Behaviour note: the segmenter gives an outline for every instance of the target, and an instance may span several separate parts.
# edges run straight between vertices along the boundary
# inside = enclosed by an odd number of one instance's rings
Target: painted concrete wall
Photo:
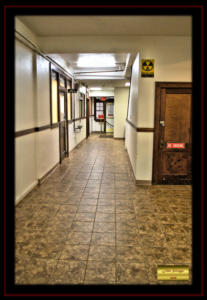
[[[59,161],[59,128],[53,128],[55,129],[50,129],[42,131],[36,133],[36,154],[37,174],[36,173],[37,179],[38,179],[42,178],[45,174],[53,168]]]
[[[50,124],[50,91],[49,62],[43,57],[38,55],[18,41],[15,41],[15,132],[36,127],[39,127]],[[59,162],[59,129],[55,128],[29,134],[15,138],[15,204],[25,197],[28,192],[38,183],[38,179],[42,177]],[[76,126],[79,124],[83,125],[81,131],[73,132],[73,124],[69,125],[69,152],[86,137],[86,120],[76,121]],[[34,38],[28,29],[28,32],[25,27],[18,23],[18,29],[22,29],[26,32],[28,37]],[[76,96],[76,117],[79,117],[79,100]]]
[[[42,126],[50,124],[50,81],[49,66],[49,62],[45,59],[39,55],[36,55],[36,77],[34,73],[34,80],[36,81],[37,87],[37,97],[36,101],[37,111],[37,127]]]
[[[101,91],[97,90],[98,91],[94,90],[90,90],[92,91],[89,91],[89,96],[92,97],[106,97],[104,96],[108,97],[112,96],[113,98],[114,94],[114,90],[99,90]]]
[[[117,138],[124,138],[125,136],[125,128],[127,113],[128,102],[129,92],[129,88],[115,88],[114,99],[114,137]]]
[[[137,55],[134,62],[132,67],[131,82],[129,93],[129,100],[128,113],[127,117],[136,127],[137,119],[138,100],[139,80],[139,54],[137,54]],[[137,133],[135,129],[128,123],[126,122],[125,142],[125,146],[127,150],[132,166],[133,171],[135,176],[136,176],[137,169],[136,171],[137,163]]]
[[[73,150],[77,144],[78,144],[86,138],[86,119],[82,119],[82,120],[75,121],[75,126],[76,128],[79,124],[80,125],[82,126],[81,130],[75,130],[74,132],[74,123],[70,124],[69,124],[68,128],[69,144],[69,151]]]
[[[36,118],[34,106],[35,106],[34,83],[34,63],[33,65],[34,56],[33,52],[23,45],[20,42],[16,41],[15,54],[15,99],[16,103],[15,108],[15,130],[18,131],[35,127],[36,122]]]
[[[133,127],[126,122],[125,142],[125,147],[128,153],[131,164],[133,171],[134,175],[136,174],[136,170],[137,152],[137,133],[133,128]]]
[[[36,167],[36,134],[29,134],[24,136],[16,138],[15,141],[15,202],[16,204],[37,184]]]
[[[141,70],[141,59],[155,59],[155,71],[154,78],[142,78],[139,70],[134,83],[133,76],[136,70],[132,70],[132,75],[129,108],[129,112],[128,117],[136,127],[154,128],[154,112],[155,90],[155,81],[184,81],[189,82],[192,80],[191,61],[191,37],[155,37],[147,40],[139,37],[137,40],[142,41],[140,51],[139,50],[140,60],[139,65]],[[137,153],[135,166],[133,166],[133,170],[135,170],[135,176],[137,180],[152,180],[153,141],[153,133],[149,132],[137,132],[135,140],[131,140],[131,144],[129,145],[130,138],[126,136],[126,147],[129,152],[130,159],[134,164],[134,156],[130,153],[134,153],[135,148]],[[135,129],[126,130],[127,134],[133,130]],[[135,86],[137,90],[133,90]],[[139,81],[138,86],[136,83]]]
[[[191,64],[192,58],[191,43],[191,39],[183,37],[182,41],[180,37],[166,38],[163,42],[163,38],[157,37],[157,41],[155,45],[147,46],[143,46],[142,51],[140,51],[140,64],[142,59],[150,58],[155,59],[155,67],[154,78],[142,78],[140,74],[137,116],[137,127],[145,127],[154,128],[154,112],[155,90],[155,81],[177,81],[192,82],[192,68]],[[137,147],[136,180],[152,180],[153,147],[153,133],[148,132],[138,133]],[[172,38],[175,43],[172,43]]]

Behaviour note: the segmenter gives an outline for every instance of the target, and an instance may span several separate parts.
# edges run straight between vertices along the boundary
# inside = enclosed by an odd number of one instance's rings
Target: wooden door
[[[67,154],[67,121],[66,123],[67,118],[67,114],[66,99],[66,93],[61,91],[60,93],[59,91],[59,110],[60,114],[59,119],[60,117],[59,128],[60,146],[60,162],[64,159]]]
[[[191,138],[192,134],[191,119],[192,90],[191,83],[156,83],[155,119],[154,149],[153,166],[153,183],[164,184],[190,184],[192,179],[191,164]]]
[[[87,139],[90,134],[90,110],[89,103],[89,99],[85,100],[87,101],[86,104],[86,137]]]

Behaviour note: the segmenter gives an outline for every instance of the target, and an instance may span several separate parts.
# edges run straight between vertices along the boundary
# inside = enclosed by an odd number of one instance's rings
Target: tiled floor
[[[191,186],[164,186],[135,186],[129,162],[123,141],[119,140],[99,138],[97,135],[93,135],[70,153],[70,157],[65,159],[43,184],[31,192],[16,208],[16,266],[15,270],[16,278],[16,284],[163,284],[167,282],[158,282],[156,276],[156,267],[160,264],[179,264],[191,266]],[[172,281],[166,284],[178,284],[183,283]]]

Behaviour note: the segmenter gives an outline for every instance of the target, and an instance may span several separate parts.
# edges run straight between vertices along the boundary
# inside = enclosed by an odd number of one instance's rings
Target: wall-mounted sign
[[[141,77],[154,77],[154,59],[142,59],[141,62]]]
[[[169,148],[176,149],[184,149],[185,147],[185,143],[167,143],[167,149],[171,149]]]
[[[162,281],[167,280],[183,280],[188,281],[190,276],[189,267],[190,266],[180,265],[167,265],[165,266],[157,266],[157,279]]]

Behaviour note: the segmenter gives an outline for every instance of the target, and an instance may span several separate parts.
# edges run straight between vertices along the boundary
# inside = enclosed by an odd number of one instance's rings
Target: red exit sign
[[[185,143],[167,143],[167,149],[171,149],[169,148],[176,149],[184,149],[185,147]]]

